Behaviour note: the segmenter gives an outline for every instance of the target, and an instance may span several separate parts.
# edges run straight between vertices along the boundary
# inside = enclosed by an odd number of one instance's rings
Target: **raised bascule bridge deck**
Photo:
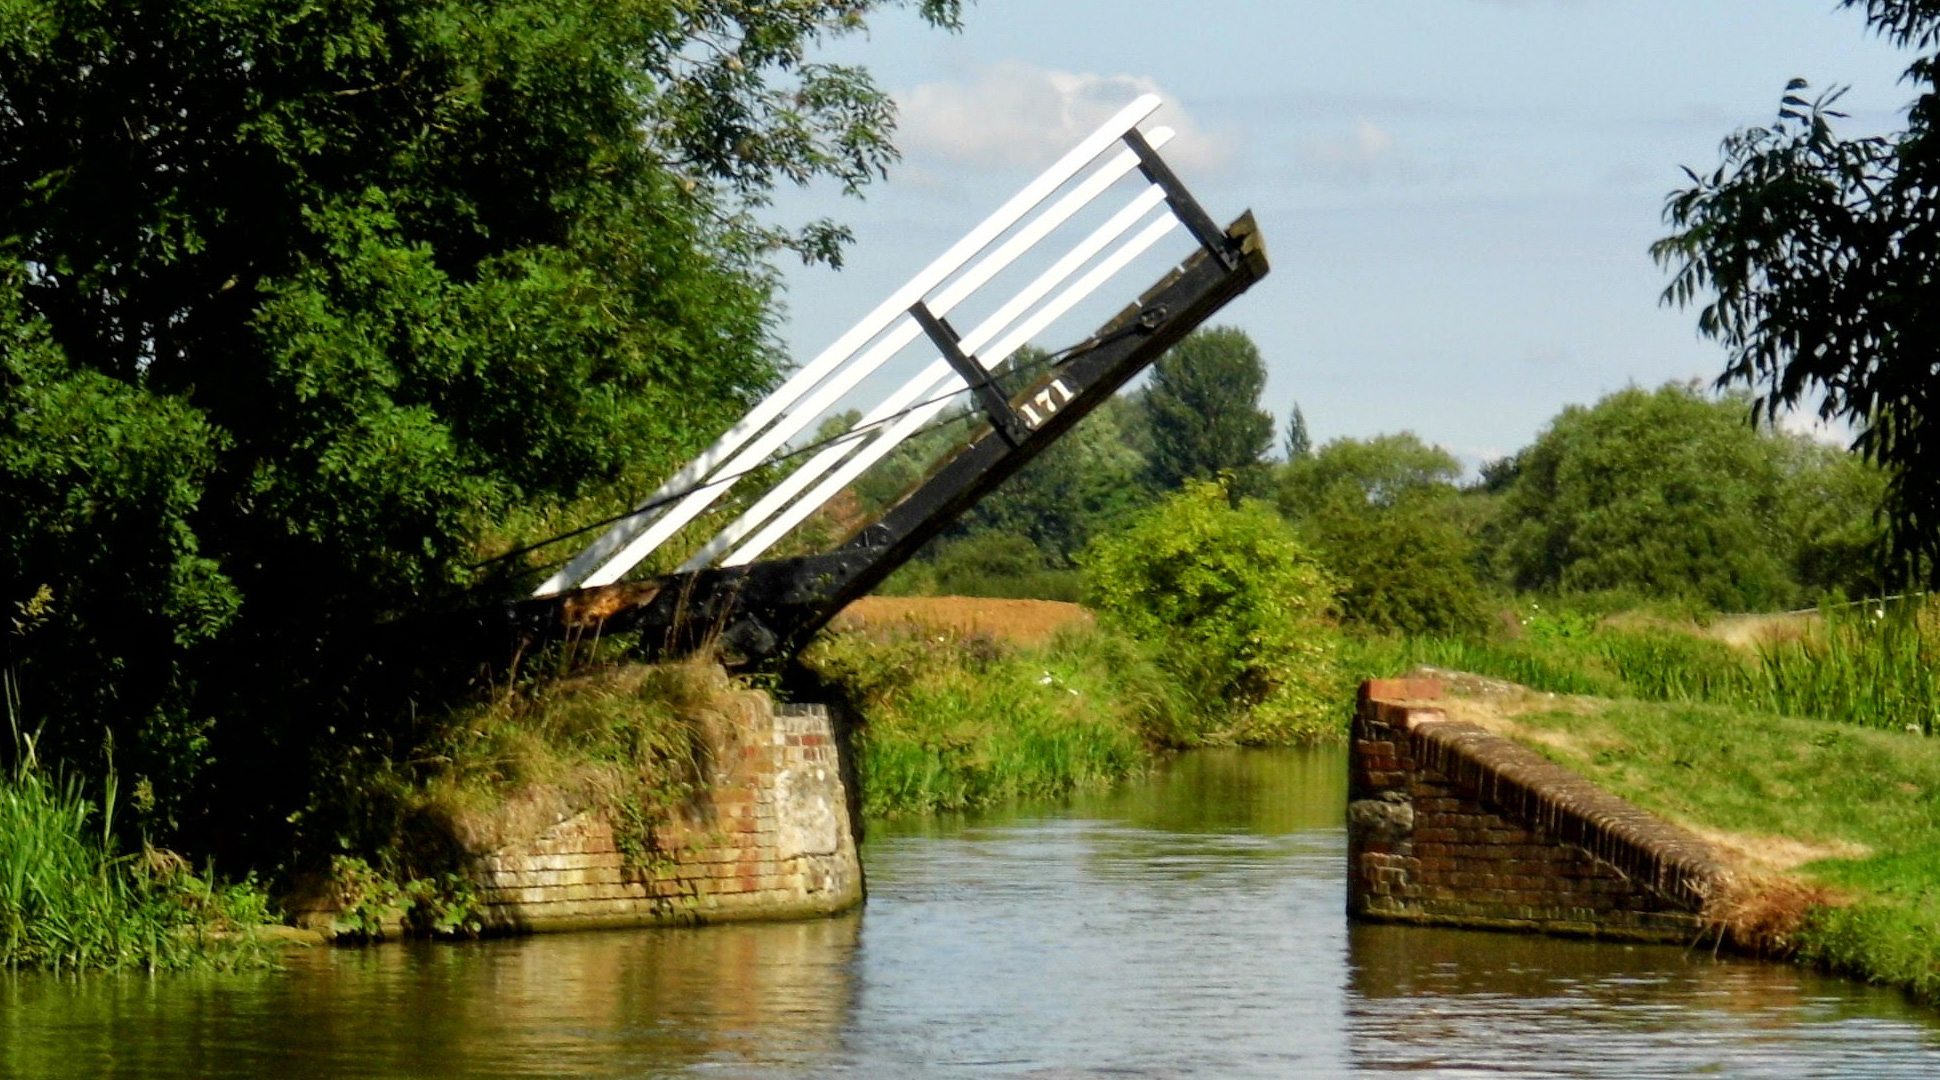
[[[640,652],[653,657],[708,648],[732,665],[751,665],[789,656],[850,602],[868,593],[951,522],[1035,457],[1169,348],[1269,272],[1264,243],[1249,213],[1219,228],[1160,155],[1173,132],[1139,127],[1161,103],[1148,94],[1119,112],[789,378],[706,450],[545,580],[528,599],[474,614],[477,628],[513,656],[540,642],[590,635],[638,634]],[[961,401],[973,403],[986,425],[885,510],[825,552],[765,559],[772,547]],[[1181,227],[1194,243],[1189,253],[1088,337],[1052,353],[1047,364],[1019,365],[1019,353]],[[806,456],[669,573],[635,580],[628,576],[671,542],[692,542],[687,529],[742,483]],[[911,346],[932,348],[935,356],[843,430],[803,452],[798,437],[831,416]],[[964,332],[950,318],[988,311]]]

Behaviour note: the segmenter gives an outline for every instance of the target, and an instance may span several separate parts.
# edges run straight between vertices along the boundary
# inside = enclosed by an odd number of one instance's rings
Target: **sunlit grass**
[[[94,969],[174,970],[204,966],[229,967],[266,962],[268,951],[250,932],[268,919],[263,894],[252,886],[222,887],[164,854],[116,855],[109,810],[86,799],[78,782],[56,780],[27,757],[0,782],[0,965],[60,972]]]
[[[1905,988],[1928,1001],[1940,1001],[1940,742],[1915,734],[1707,705],[1577,699],[1517,711],[1518,736],[1546,755],[1647,809],[1688,826],[1729,835],[1743,850],[1813,857],[1789,872],[1850,902],[1815,908],[1795,938],[1802,959],[1877,982]]]
[[[982,637],[913,633],[831,636],[811,649],[804,661],[861,719],[853,744],[865,815],[877,817],[985,806],[1017,799],[1057,797],[1111,785],[1145,769],[1156,749],[1179,739],[1191,722],[1181,696],[1139,646],[1121,638],[1089,630],[1065,632],[1045,646],[1019,647]]]
[[[1810,632],[1739,648],[1700,636],[1693,628],[1659,625],[1567,628],[1533,619],[1531,631],[1516,640],[1412,638],[1371,639],[1358,642],[1350,655],[1364,675],[1392,674],[1421,663],[1500,678],[1548,692],[1722,705],[1747,711],[1816,718],[1865,727],[1932,734],[1940,717],[1940,608],[1930,604],[1893,610],[1865,609],[1829,616]]]

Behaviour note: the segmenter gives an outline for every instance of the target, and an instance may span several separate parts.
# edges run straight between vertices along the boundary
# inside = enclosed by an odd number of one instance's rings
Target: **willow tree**
[[[723,426],[778,374],[770,337],[771,252],[835,261],[846,234],[828,221],[778,229],[757,220],[777,184],[825,179],[855,191],[892,161],[893,105],[860,69],[811,62],[814,48],[896,0],[596,0],[191,0],[162,4],[0,0],[0,597],[14,614],[1,657],[46,748],[90,766],[109,745],[160,823],[186,809],[192,773],[213,754],[254,770],[252,755],[300,744],[333,700],[333,666],[365,626],[466,585],[483,534],[519,511],[568,503],[665,468]],[[954,26],[958,0],[911,0],[933,24]]]
[[[1920,53],[1905,74],[1917,91],[1903,131],[1853,139],[1836,133],[1838,90],[1811,97],[1803,79],[1788,84],[1774,124],[1741,130],[1724,140],[1722,164],[1667,200],[1666,219],[1677,231],[1654,247],[1656,257],[1676,272],[1665,298],[1677,304],[1702,303],[1699,328],[1730,350],[1721,384],[1752,386],[1767,417],[1804,406],[1858,431],[1855,449],[1887,469],[1890,479],[1889,514],[1901,567],[1935,572],[1940,558],[1940,345],[1940,5],[1930,0],[1842,0],[1843,6],[1864,7],[1869,28]]]

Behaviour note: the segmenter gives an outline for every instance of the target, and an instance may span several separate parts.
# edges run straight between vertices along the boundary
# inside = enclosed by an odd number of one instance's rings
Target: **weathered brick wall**
[[[1705,903],[1724,889],[1729,873],[1704,843],[1515,743],[1472,724],[1450,721],[1433,703],[1442,689],[1434,680],[1375,680],[1363,685],[1353,729],[1349,781],[1349,913],[1362,918],[1656,940],[1692,940],[1705,926]]]
[[[482,833],[503,838],[488,850],[475,848],[465,869],[481,899],[487,932],[506,933],[811,916],[837,912],[861,902],[864,887],[839,747],[828,710],[816,705],[775,705],[764,693],[728,689],[723,678],[719,714],[707,724],[708,774],[699,790],[669,814],[656,815],[650,838],[631,832],[606,809],[579,809],[538,798],[502,810],[488,829],[464,831],[450,839],[460,846],[483,843],[465,837]],[[321,877],[285,899],[297,925],[329,933],[340,930],[346,898]],[[365,912],[387,936],[403,932],[402,912]]]
[[[655,850],[644,856],[623,853],[612,823],[601,811],[581,812],[529,839],[478,856],[473,872],[491,929],[532,931],[814,915],[839,911],[862,900],[862,878],[830,716],[822,705],[771,705],[763,695],[749,694],[717,750],[712,783],[655,834]]]

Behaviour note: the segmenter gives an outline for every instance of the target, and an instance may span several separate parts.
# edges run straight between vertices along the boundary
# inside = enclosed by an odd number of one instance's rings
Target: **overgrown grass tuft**
[[[592,665],[586,672],[525,679],[467,707],[428,720],[411,748],[345,770],[327,801],[339,849],[332,864],[356,867],[350,886],[369,879],[402,896],[421,882],[452,881],[471,853],[523,838],[566,815],[596,809],[607,813],[623,851],[644,865],[661,855],[663,827],[702,784],[724,713],[745,690],[712,665],[613,662]]]
[[[112,830],[112,805],[98,807],[84,795],[77,780],[58,780],[36,764],[30,750],[0,783],[0,963],[9,968],[67,972],[83,970],[178,970],[201,967],[232,968],[267,964],[272,952],[252,931],[269,920],[265,895],[251,883],[223,887],[166,852],[117,855]]]
[[[1022,798],[1056,797],[1110,785],[1143,770],[1159,748],[1178,744],[1195,725],[1186,701],[1144,646],[1122,636],[1090,630],[1063,632],[1044,646],[1019,647],[985,637],[898,630],[825,636],[802,657],[807,669],[862,719],[853,743],[865,815],[878,817],[938,810],[959,810]]]
[[[1940,842],[1931,842],[1867,859],[1819,863],[1810,868],[1815,877],[1858,896],[1857,902],[1847,906],[1825,907],[1814,911],[1801,937],[1801,957],[1824,967],[1881,984],[1901,987],[1927,1003],[1940,1004]]]

